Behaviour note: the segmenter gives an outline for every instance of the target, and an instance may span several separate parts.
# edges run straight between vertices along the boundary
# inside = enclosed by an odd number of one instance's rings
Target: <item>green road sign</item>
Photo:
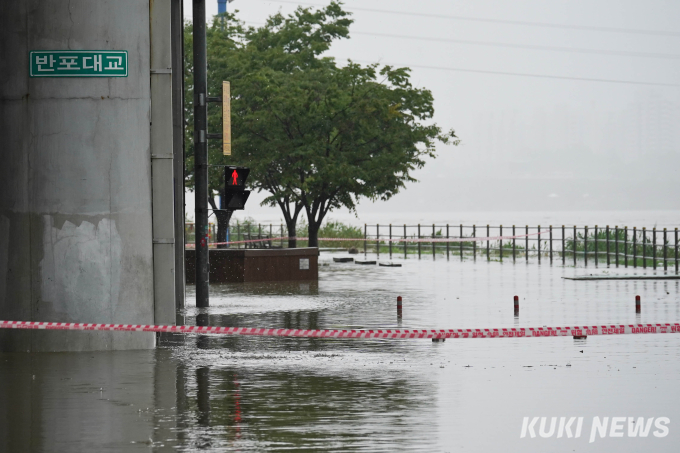
[[[30,51],[30,77],[128,77],[128,51],[69,50],[49,50],[47,51]]]

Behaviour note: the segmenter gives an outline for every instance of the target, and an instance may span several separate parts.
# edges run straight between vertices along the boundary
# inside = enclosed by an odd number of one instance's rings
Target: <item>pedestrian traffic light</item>
[[[227,166],[225,168],[225,184],[223,209],[234,210],[243,210],[250,193],[250,191],[245,189],[245,183],[249,174],[250,169],[245,167]]]

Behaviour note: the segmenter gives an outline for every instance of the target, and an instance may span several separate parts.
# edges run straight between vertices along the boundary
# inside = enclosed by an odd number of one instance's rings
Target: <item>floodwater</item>
[[[0,354],[0,450],[7,451],[480,451],[614,451],[676,451],[680,434],[680,335],[666,334],[586,338],[450,339],[440,344],[427,340],[374,340],[188,336],[176,344],[151,351],[45,354]],[[399,268],[334,263],[331,258],[345,254],[321,254],[319,282],[211,285],[211,308],[201,313],[191,306],[186,313],[187,325],[207,317],[211,325],[301,328],[466,328],[667,322],[680,322],[680,281],[570,281],[560,277],[587,274],[663,274],[663,270],[583,268],[507,259],[503,262],[427,256],[390,260],[404,265]],[[647,436],[630,438],[626,427],[590,441],[592,422],[594,417],[669,418],[667,435],[653,424]],[[542,434],[548,434],[552,417],[584,417],[580,437],[540,437],[540,421],[535,424],[536,437],[521,436],[524,417],[548,417]],[[403,296],[403,319],[396,319],[396,296]],[[513,317],[513,295],[520,296],[520,316]],[[642,314],[635,315],[635,294],[642,296]],[[189,288],[190,307],[194,288]]]

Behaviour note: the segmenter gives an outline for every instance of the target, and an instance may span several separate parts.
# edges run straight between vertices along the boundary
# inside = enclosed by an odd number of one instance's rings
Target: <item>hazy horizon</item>
[[[673,210],[679,208],[677,182],[680,163],[680,31],[680,3],[654,2],[587,2],[489,1],[471,2],[426,0],[417,4],[401,1],[347,0],[343,7],[354,14],[349,39],[336,42],[328,53],[342,65],[349,58],[360,63],[377,62],[412,67],[412,83],[431,90],[435,100],[435,121],[445,129],[454,128],[462,141],[460,147],[438,146],[438,158],[413,174],[420,182],[412,184],[387,202],[362,200],[358,206],[359,218],[379,212],[534,211],[612,211]],[[291,13],[299,3],[291,1],[238,0],[228,7],[248,24],[259,25],[274,12]],[[245,212],[238,215],[275,217],[274,209],[256,206],[265,195],[253,194]],[[207,2],[209,15],[217,13],[217,0]],[[501,23],[492,20],[529,22],[534,25]],[[327,5],[326,1],[311,1],[299,5]],[[346,212],[329,213],[330,218],[350,215]],[[185,17],[191,18],[190,2],[186,2]],[[533,74],[540,77],[517,76],[509,73]],[[188,210],[193,204],[192,195],[187,198]]]

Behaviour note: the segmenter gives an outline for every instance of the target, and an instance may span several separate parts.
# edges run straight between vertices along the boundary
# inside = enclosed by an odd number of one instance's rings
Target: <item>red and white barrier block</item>
[[[494,338],[549,337],[568,336],[581,337],[595,335],[657,334],[668,333],[680,333],[680,323],[587,326],[481,329],[389,329],[367,330],[319,330],[222,327],[110,324],[70,323],[13,321],[0,321],[0,328],[13,329],[61,330],[82,331],[131,331],[231,335],[330,338],[358,338],[403,339],[420,338],[424,339],[465,338]]]

